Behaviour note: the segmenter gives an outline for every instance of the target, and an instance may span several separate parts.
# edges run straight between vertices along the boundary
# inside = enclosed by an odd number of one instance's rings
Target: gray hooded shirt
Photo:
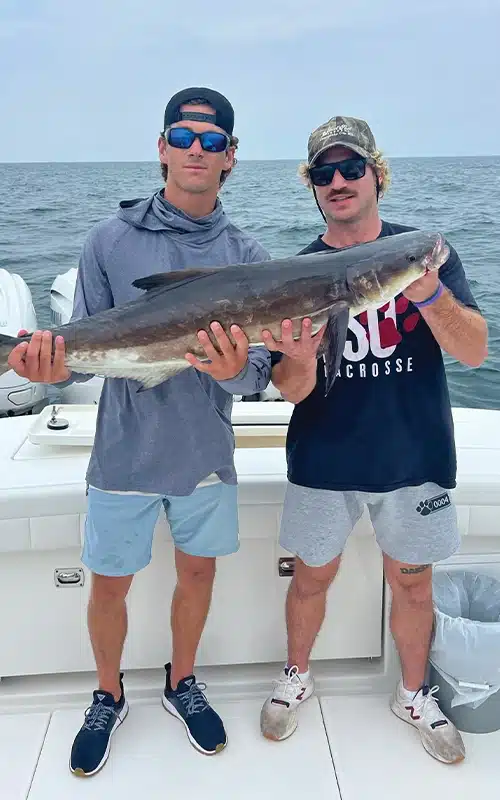
[[[219,382],[191,367],[153,388],[139,393],[140,384],[129,379],[105,379],[98,409],[96,436],[87,472],[87,483],[104,490],[149,492],[164,495],[188,495],[205,478],[214,473],[224,482],[236,484],[234,461],[234,437],[230,420],[234,394],[246,395],[261,391],[269,384],[271,372],[270,353],[263,347],[250,347],[247,365],[235,379]],[[79,319],[127,302],[142,294],[131,284],[135,279],[159,272],[198,266],[217,266],[268,260],[270,256],[259,243],[229,221],[219,200],[212,214],[202,218],[192,218],[165,201],[160,191],[147,199],[120,202],[116,216],[96,225],[85,240],[79,264],[72,319]],[[59,387],[75,381],[87,380],[90,376],[72,372],[71,378]]]

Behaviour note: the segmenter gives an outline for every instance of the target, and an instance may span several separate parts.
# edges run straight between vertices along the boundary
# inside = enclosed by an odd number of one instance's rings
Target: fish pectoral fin
[[[154,274],[137,279],[132,282],[133,287],[147,291],[161,288],[170,289],[219,271],[219,268],[190,268]]]
[[[327,324],[319,352],[325,359],[326,376],[325,397],[329,393],[335,381],[340,365],[345,345],[349,320],[349,306],[345,303],[339,303],[334,306],[330,310]]]

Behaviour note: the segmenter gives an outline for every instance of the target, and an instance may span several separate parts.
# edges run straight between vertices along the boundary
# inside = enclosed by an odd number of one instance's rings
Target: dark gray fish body
[[[332,384],[343,351],[349,318],[371,307],[380,307],[429,270],[440,268],[450,253],[441,234],[416,231],[383,238],[341,250],[218,268],[188,269],[154,275],[135,281],[134,286],[145,290],[143,295],[128,303],[86,318],[51,329],[54,336],[63,335],[65,342],[67,367],[78,372],[138,380],[146,388],[152,387],[190,366],[184,357],[187,351],[206,359],[197,337],[198,330],[205,329],[217,345],[208,325],[217,320],[231,337],[229,327],[235,323],[244,330],[251,344],[262,344],[262,329],[267,329],[280,339],[282,319],[292,319],[294,336],[299,337],[304,317],[311,317],[315,331],[328,321],[324,347],[329,377],[328,391]],[[8,368],[6,361],[11,349],[22,339],[0,336],[0,373]]]

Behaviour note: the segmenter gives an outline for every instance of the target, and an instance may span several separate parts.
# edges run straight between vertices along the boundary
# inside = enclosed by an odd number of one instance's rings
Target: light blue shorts
[[[83,564],[94,573],[109,576],[122,576],[134,574],[148,565],[151,557],[154,530],[163,503],[175,547],[189,555],[204,557],[216,557],[237,552],[239,548],[237,486],[218,482],[210,485],[197,487],[190,496],[165,496],[150,494],[107,492],[90,486],[88,490],[88,503],[82,559]]]

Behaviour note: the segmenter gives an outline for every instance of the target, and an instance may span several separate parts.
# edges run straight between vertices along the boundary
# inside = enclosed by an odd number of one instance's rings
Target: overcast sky
[[[240,159],[303,158],[310,130],[335,114],[351,114],[369,120],[381,149],[390,156],[500,154],[500,44],[500,0],[351,0],[343,4],[328,0],[235,0],[231,3],[193,0],[0,0],[0,161],[36,161],[157,160],[156,144],[166,102],[175,91],[190,85],[207,85],[226,93],[235,108]]]

